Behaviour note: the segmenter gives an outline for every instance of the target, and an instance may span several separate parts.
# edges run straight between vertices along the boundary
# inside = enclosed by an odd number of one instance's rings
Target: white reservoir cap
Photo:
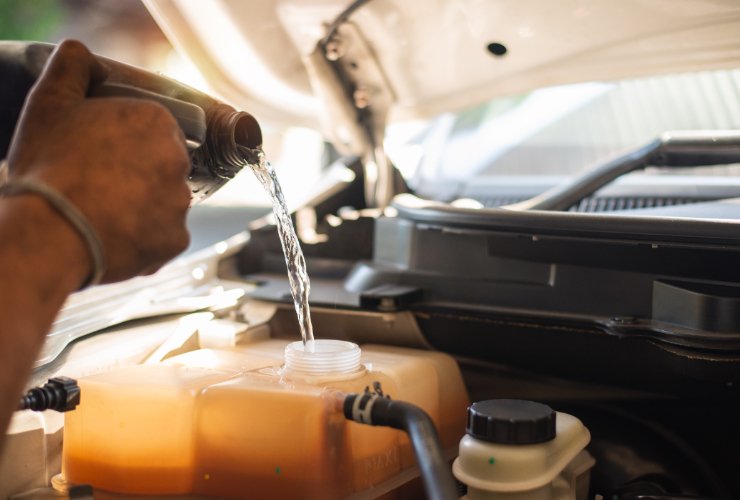
[[[324,339],[319,339],[307,342],[305,348],[303,342],[299,341],[288,344],[285,349],[285,366],[288,371],[316,375],[355,373],[360,369],[361,350],[358,345],[347,341]]]

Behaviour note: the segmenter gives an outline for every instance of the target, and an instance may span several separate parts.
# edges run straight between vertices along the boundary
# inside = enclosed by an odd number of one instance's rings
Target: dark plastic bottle
[[[108,71],[108,77],[101,85],[90,89],[89,97],[123,96],[155,100],[169,109],[178,121],[185,134],[191,155],[192,167],[189,182],[195,203],[204,199],[236,175],[247,162],[255,161],[253,150],[261,146],[262,138],[260,127],[254,118],[246,112],[240,112],[214,98],[169,78],[109,59],[97,56]],[[41,72],[55,45],[33,42],[0,42],[0,159],[5,157],[19,115],[28,92]]]

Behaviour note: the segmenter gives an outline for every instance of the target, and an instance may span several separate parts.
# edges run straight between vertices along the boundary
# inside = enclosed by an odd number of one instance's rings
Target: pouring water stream
[[[310,288],[310,283],[306,268],[305,258],[302,251],[279,183],[274,169],[260,149],[241,148],[246,161],[271,198],[278,231],[286,262],[291,291],[297,316],[304,348],[313,353],[314,339],[308,299]]]

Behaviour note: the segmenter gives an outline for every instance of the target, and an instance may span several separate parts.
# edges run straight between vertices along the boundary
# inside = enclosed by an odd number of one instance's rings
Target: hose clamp
[[[368,394],[363,394],[363,395],[355,398],[352,408],[352,420],[362,423],[373,425],[371,414],[373,405],[379,396]]]

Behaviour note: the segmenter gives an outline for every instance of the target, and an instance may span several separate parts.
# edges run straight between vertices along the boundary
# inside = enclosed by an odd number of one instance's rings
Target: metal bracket
[[[385,208],[394,194],[393,169],[383,150],[383,141],[389,108],[396,98],[372,49],[355,25],[347,22],[338,28],[334,36],[324,44],[320,43],[304,60],[314,92],[321,102],[325,111],[324,126],[337,150],[344,154],[353,154],[362,158],[365,171],[365,196],[367,206]]]

